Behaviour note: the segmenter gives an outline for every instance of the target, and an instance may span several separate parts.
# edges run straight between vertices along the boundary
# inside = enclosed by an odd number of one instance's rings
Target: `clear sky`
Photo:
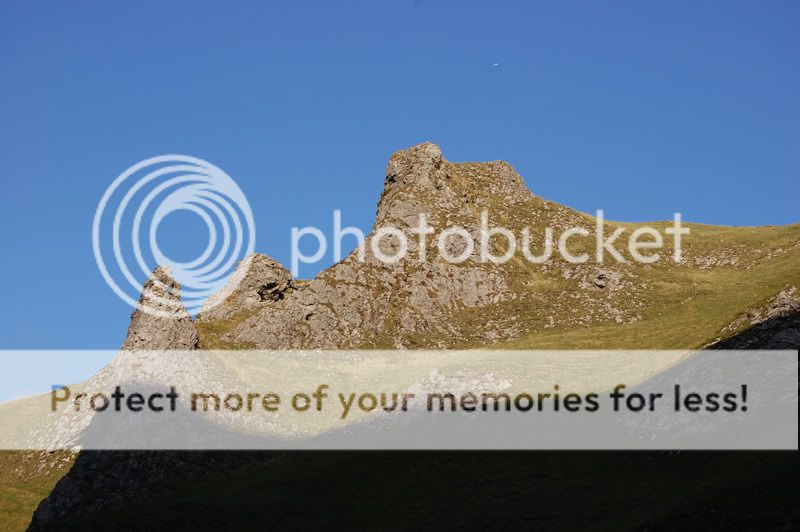
[[[119,173],[143,158],[179,152],[209,160],[233,176],[249,199],[257,226],[257,249],[288,265],[291,226],[331,226],[332,209],[343,209],[344,223],[370,229],[391,152],[429,139],[440,145],[449,161],[507,159],[537,194],[584,211],[604,209],[608,218],[632,221],[668,219],[678,210],[688,221],[734,225],[788,224],[800,221],[800,3],[791,1],[626,2],[479,2],[426,0],[342,2],[3,2],[0,6],[0,227],[2,232],[0,348],[116,348],[124,338],[131,310],[106,285],[95,264],[91,243],[91,221],[103,191]],[[175,220],[162,236],[175,253],[189,255],[201,245],[190,221]],[[320,267],[301,271],[312,277]]]

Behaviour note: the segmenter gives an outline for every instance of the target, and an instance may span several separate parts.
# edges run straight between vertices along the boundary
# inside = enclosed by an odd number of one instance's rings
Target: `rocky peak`
[[[184,350],[197,348],[199,341],[198,334],[190,315],[180,301],[180,285],[172,276],[170,269],[164,266],[158,266],[144,284],[138,306],[132,314],[127,336],[122,346],[122,350]]]
[[[520,203],[534,199],[510,164],[499,161],[484,163],[451,163],[444,158],[439,147],[431,143],[423,143],[395,153],[389,159],[375,223],[365,242],[365,260],[361,261],[355,251],[343,261],[324,271],[300,289],[285,268],[263,255],[255,255],[243,261],[221,295],[215,296],[198,317],[204,345],[270,348],[341,348],[359,346],[383,346],[404,347],[416,345],[444,346],[461,343],[472,337],[497,338],[514,334],[505,317],[490,324],[482,323],[488,314],[470,311],[469,323],[460,323],[466,309],[495,309],[500,315],[499,305],[507,304],[515,298],[511,286],[514,265],[451,264],[442,262],[431,249],[432,261],[425,264],[409,259],[393,264],[378,261],[372,250],[373,240],[379,228],[393,226],[408,233],[409,256],[420,257],[416,239],[410,235],[410,228],[418,226],[420,213],[424,213],[429,224],[440,231],[450,225],[462,225],[472,232],[478,231],[481,208],[504,210],[503,221],[526,209]],[[392,247],[392,240],[381,241],[381,247]],[[425,247],[436,246],[430,238]]]
[[[276,261],[263,254],[255,253],[250,255],[240,262],[224,289],[210,298],[196,318],[200,321],[215,319],[227,319],[237,312],[254,309],[283,300],[294,287],[292,277],[289,271]]]
[[[180,294],[181,286],[172,276],[171,268],[164,266],[158,266],[144,284],[142,293],[140,297],[139,308],[143,310],[147,309],[157,313],[180,314],[185,311],[180,300]]]
[[[385,192],[407,185],[416,185],[422,188],[436,188],[441,185],[441,179],[447,177],[444,167],[448,163],[444,159],[440,148],[433,143],[427,142],[396,152],[391,156],[387,165],[385,184]]]
[[[421,211],[432,217],[450,218],[459,214],[468,214],[475,219],[474,207],[506,208],[529,200],[533,197],[521,177],[510,164],[503,161],[495,161],[484,163],[452,163],[445,159],[440,148],[432,143],[427,142],[396,152],[391,156],[387,165],[383,191],[378,206],[375,228],[391,223],[415,225]]]
[[[418,211],[424,211],[428,202],[445,200],[448,194],[445,184],[449,176],[447,171],[450,165],[443,157],[440,148],[434,144],[427,142],[394,153],[388,161],[384,183],[384,189],[379,200],[375,226],[379,226],[388,223],[396,223],[400,221],[411,223],[416,220]]]

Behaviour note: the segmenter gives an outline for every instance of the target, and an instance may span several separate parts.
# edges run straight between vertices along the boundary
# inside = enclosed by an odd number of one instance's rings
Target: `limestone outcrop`
[[[138,306],[132,314],[127,336],[122,346],[122,350],[189,350],[198,348],[199,338],[193,320],[180,301],[180,285],[173,279],[169,268],[160,265],[153,272],[150,278],[145,282]]]

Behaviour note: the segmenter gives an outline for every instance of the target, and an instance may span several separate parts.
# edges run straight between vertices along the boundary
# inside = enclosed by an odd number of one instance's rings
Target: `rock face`
[[[572,227],[587,231],[572,252],[595,253],[587,244],[597,237],[596,219],[533,195],[517,172],[506,162],[453,163],[445,159],[437,145],[425,143],[394,153],[388,161],[374,225],[362,247],[309,281],[293,280],[287,270],[267,256],[255,254],[242,262],[229,285],[198,318],[204,346],[275,349],[296,348],[446,348],[485,345],[550,329],[638,323],[663,293],[659,291],[660,275],[673,276],[676,265],[621,263],[611,260],[578,264],[565,261],[557,251],[541,264],[533,264],[520,256],[524,247],[533,255],[544,254],[547,229],[556,235]],[[486,228],[505,227],[516,237],[517,255],[501,264],[480,258],[481,214],[486,213]],[[451,257],[465,252],[466,261],[455,263],[442,258],[437,241],[442,229],[461,226],[472,238],[473,250],[465,250],[464,238],[452,235],[442,245]],[[715,267],[750,269],[773,256],[769,249],[749,258],[739,249],[736,262],[720,262]],[[707,270],[697,265],[698,258],[718,253],[713,246],[688,249],[682,269]],[[389,228],[399,228],[408,244],[405,259],[392,263],[379,259],[380,254],[393,256],[400,246],[396,236],[383,233]],[[489,249],[496,257],[504,254],[506,238],[497,236],[489,240]],[[433,233],[421,240],[418,230],[421,213]],[[608,222],[604,237],[624,225]],[[665,241],[663,256],[671,256],[671,243]],[[522,235],[528,230],[527,243]]]
[[[199,338],[195,325],[180,300],[180,286],[172,277],[168,267],[159,266],[145,283],[138,307],[132,314],[127,336],[122,346],[122,350],[186,350],[198,348]]]
[[[240,312],[266,307],[270,303],[283,300],[289,290],[294,288],[291,275],[281,264],[262,254],[254,254],[245,258],[238,266],[225,288],[219,293],[209,299],[197,317],[198,321],[227,319]]]
[[[216,331],[223,345],[254,348],[379,348],[448,347],[511,338],[537,325],[518,321],[516,307],[536,304],[536,296],[519,284],[532,276],[519,261],[497,264],[479,261],[481,211],[487,211],[490,225],[518,229],[540,214],[538,223],[556,226],[587,225],[586,218],[571,210],[553,206],[534,196],[511,166],[503,162],[454,164],[446,160],[437,146],[426,143],[393,154],[388,163],[373,229],[366,237],[363,253],[356,249],[345,259],[306,283],[293,281],[286,270],[265,255],[254,255],[242,263],[235,276],[241,283],[221,303],[200,315],[200,321],[229,320],[222,332]],[[471,234],[476,245],[466,261],[455,264],[442,258],[438,250],[436,237],[445,227],[460,226]],[[392,264],[378,259],[374,250],[391,257],[399,248],[396,236],[377,236],[381,230],[390,227],[401,229],[409,245],[406,259]],[[464,251],[464,240],[456,236],[445,240],[445,248],[452,257]],[[421,213],[436,234],[425,237],[424,246],[414,228],[419,227]],[[498,255],[496,240],[490,247]]]

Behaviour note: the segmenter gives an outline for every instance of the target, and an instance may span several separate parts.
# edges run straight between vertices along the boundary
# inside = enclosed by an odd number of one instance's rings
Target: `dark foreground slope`
[[[340,526],[401,530],[424,528],[496,529],[509,527],[539,530],[576,529],[626,530],[705,529],[796,530],[800,519],[794,493],[798,469],[797,453],[706,453],[600,452],[372,453],[288,453],[268,461],[244,466],[238,471],[197,482],[175,480],[123,507],[59,525],[77,529],[95,528],[196,530],[211,527],[239,529],[316,529]]]

